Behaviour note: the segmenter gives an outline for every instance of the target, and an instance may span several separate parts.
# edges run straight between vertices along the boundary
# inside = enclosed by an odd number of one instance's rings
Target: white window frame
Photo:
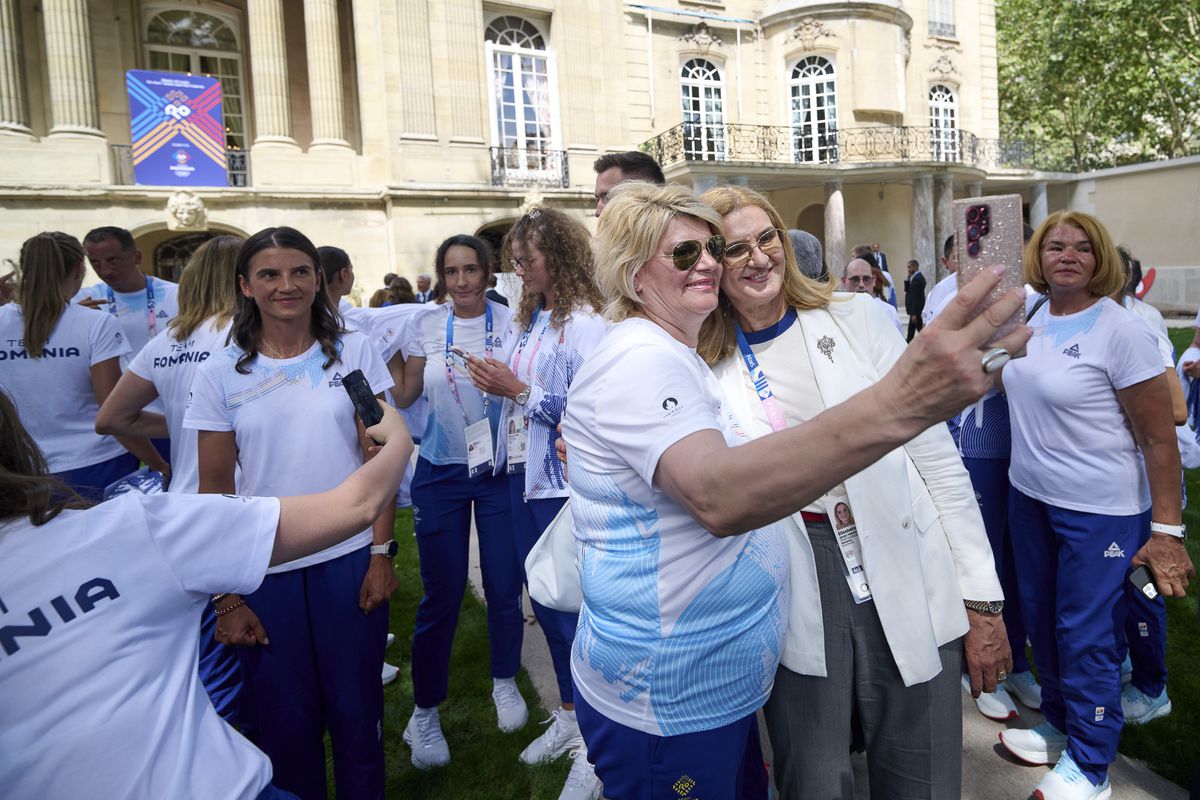
[[[562,166],[561,123],[556,54],[550,47],[545,32],[532,20],[512,14],[502,14],[495,17],[514,16],[536,28],[547,48],[541,49],[499,44],[484,40],[488,83],[488,108],[491,145],[501,150],[500,156],[505,162],[506,174],[519,179],[541,180],[555,178],[561,174]],[[496,59],[498,54],[507,54],[518,60],[522,57],[544,59],[546,64],[550,135],[545,149],[529,148],[522,127],[518,124],[516,147],[510,149],[510,144],[505,142],[497,110],[501,89],[497,81]],[[558,151],[558,156],[549,157],[543,154],[548,151]]]
[[[829,163],[839,159],[837,140],[838,123],[837,106],[837,73],[835,60],[823,55],[813,54],[796,58],[789,70],[787,103],[791,153],[795,163]],[[802,86],[811,88],[814,103],[810,113],[818,108],[816,101],[822,98],[824,102],[819,106],[826,112],[823,124],[812,119],[806,121],[798,119],[798,102],[803,99]],[[826,65],[822,72],[795,77],[795,73],[803,64],[810,68],[816,65],[818,61]],[[821,144],[822,125],[826,136],[832,136],[832,143]]]
[[[726,157],[725,120],[723,75],[719,67],[710,60],[698,57],[689,59],[680,67],[680,88],[684,154],[687,160],[723,161]],[[695,76],[696,70],[705,70],[708,76]],[[698,112],[691,106],[695,103],[701,106]]]
[[[931,158],[936,161],[955,162],[961,160],[961,151],[958,121],[958,97],[952,87],[944,84],[933,84],[928,91],[930,122],[930,136]]]
[[[956,38],[956,29],[954,0],[929,0],[928,7],[928,32],[930,36],[945,38]]]
[[[237,78],[241,91],[234,96],[240,101],[243,143],[241,147],[235,149],[226,140],[226,151],[247,152],[252,141],[250,102],[245,75],[245,62],[244,55],[245,43],[242,33],[242,22],[237,13],[227,9],[206,5],[185,5],[176,3],[149,4],[142,8],[142,24],[140,30],[143,55],[148,69],[151,61],[151,51],[188,56],[190,62],[189,73],[197,75],[207,75],[200,70],[199,60],[201,56],[230,59],[236,62]],[[198,12],[217,18],[226,24],[234,34],[237,50],[232,51],[186,47],[149,42],[149,24],[158,14],[169,11],[183,11]],[[222,96],[224,101],[226,87],[222,86]],[[226,113],[222,102],[222,114]]]

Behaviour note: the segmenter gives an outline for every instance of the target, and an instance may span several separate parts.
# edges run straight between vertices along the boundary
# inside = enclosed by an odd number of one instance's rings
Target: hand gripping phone
[[[1158,596],[1158,592],[1148,569],[1144,564],[1131,571],[1128,578],[1130,582],[1149,599],[1153,600]]]
[[[1023,287],[1022,253],[1023,249],[1023,222],[1021,212],[1021,196],[1013,194],[955,200],[953,204],[955,231],[955,255],[957,262],[957,284],[960,289],[985,269],[1002,264],[1007,267],[999,282],[973,312],[977,316],[1011,290]],[[985,349],[1014,330],[1024,322],[1024,309],[1018,309],[985,344]]]
[[[342,383],[354,407],[356,413],[363,423],[364,427],[368,428],[380,422],[383,416],[377,400],[367,380],[360,369],[356,369],[343,377]]]

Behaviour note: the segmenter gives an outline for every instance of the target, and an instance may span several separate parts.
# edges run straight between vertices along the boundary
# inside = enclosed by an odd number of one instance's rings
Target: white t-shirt
[[[1165,368],[1173,369],[1175,365],[1174,348],[1169,338],[1167,326],[1162,315],[1155,307],[1136,298],[1126,295],[1123,299],[1123,306],[1144,322],[1155,335],[1161,357]]]
[[[937,283],[928,295],[922,315],[923,324],[928,324],[946,305],[957,292],[957,273],[951,273]]]
[[[376,393],[392,387],[390,376],[370,341],[360,332],[347,332],[341,340],[340,359],[325,369],[326,357],[317,341],[304,354],[288,359],[272,359],[259,354],[249,365],[249,375],[238,373],[234,365],[243,352],[235,344],[209,357],[196,373],[183,425],[185,429],[234,432],[241,471],[238,491],[254,496],[284,496],[323,492],[335,487],[363,463],[353,406],[340,381],[343,375],[360,368]],[[354,537],[318,553],[271,568],[270,573],[288,571],[327,561],[368,545],[373,537],[370,527]]]
[[[156,335],[166,329],[168,322],[178,314],[177,293],[179,285],[151,275],[149,279],[149,289],[144,288],[133,292],[115,292],[104,282],[83,288],[72,298],[72,304],[88,298],[107,300],[111,291],[115,302],[102,305],[97,309],[117,319],[132,349],[130,357],[138,352]],[[148,311],[148,303],[152,292],[154,305],[153,322]],[[128,358],[122,361],[123,368],[128,364]]]
[[[1150,508],[1150,495],[1140,452],[1115,392],[1159,375],[1164,371],[1153,335],[1144,323],[1106,297],[1084,310],[1066,316],[1052,316],[1046,303],[1027,324],[1034,330],[1025,357],[1012,360],[1003,369],[1003,380],[1008,399],[1012,437],[1010,481],[1020,491],[1047,504],[1072,510],[1122,516],[1138,514]]]
[[[871,295],[874,300],[882,307],[883,312],[888,319],[901,333],[906,332],[900,321],[897,309],[888,302],[881,299],[876,296]]]
[[[724,406],[717,381],[696,353],[649,321],[634,318],[612,326],[573,382],[563,424],[570,457],[570,488],[584,599],[572,653],[572,672],[578,692],[600,713],[619,724],[654,735],[669,736],[722,727],[757,711],[768,696],[780,655],[787,619],[788,552],[778,523],[738,536],[719,538],[704,530],[689,513],[651,482],[662,454],[681,439],[702,430],[718,430],[730,446],[748,441],[746,433]]]
[[[183,430],[183,419],[194,376],[202,363],[213,353],[226,348],[230,327],[229,322],[217,329],[213,327],[212,321],[207,321],[195,329],[185,341],[177,341],[170,329],[159,334],[130,361],[129,371],[154,385],[158,392],[168,425],[171,451],[171,479],[169,492],[195,493],[198,487],[197,438],[196,430]]]
[[[36,625],[43,630],[10,638],[0,658],[0,798],[225,798],[253,800],[271,780],[269,759],[217,715],[198,676],[196,621],[212,592],[250,593],[259,586],[270,558],[279,518],[278,499],[219,496],[143,495],[131,492],[85,511],[66,511],[36,529],[23,519],[0,525],[0,620],[6,625]]]
[[[95,434],[94,425],[98,409],[90,373],[91,367],[110,359],[125,356],[130,350],[126,337],[111,316],[82,307],[67,305],[44,346],[42,358],[30,358],[24,347],[24,322],[19,305],[12,303],[0,307],[0,386],[14,402],[22,423],[42,451],[50,471],[56,473],[101,463],[126,453],[114,437]]]
[[[446,324],[453,305],[448,302],[440,306],[425,307],[415,320],[415,333],[408,344],[407,355],[426,358],[423,376],[424,395],[429,400],[429,416],[421,439],[420,456],[435,465],[467,464],[465,427],[484,418],[484,397],[472,384],[465,366],[456,357],[453,371],[458,400],[448,383],[446,355]],[[464,319],[456,315],[453,322],[453,345],[481,358],[486,355],[486,313],[476,317]],[[492,358],[504,362],[508,355],[501,337],[509,322],[512,313],[506,306],[486,301],[492,312]],[[494,444],[496,440],[503,397],[488,397],[487,410]]]

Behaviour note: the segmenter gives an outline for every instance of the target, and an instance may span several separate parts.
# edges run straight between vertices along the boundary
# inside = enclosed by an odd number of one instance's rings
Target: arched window
[[[215,237],[214,233],[207,232],[201,233],[182,234],[162,242],[155,248],[154,257],[154,271],[157,276],[174,282],[178,282],[184,268],[195,252],[203,243]]]
[[[794,160],[801,163],[824,163],[838,160],[836,92],[836,80],[833,64],[827,59],[817,56],[809,56],[798,61],[792,70],[789,83],[790,99],[790,116]]]
[[[234,18],[214,11],[203,11],[193,8],[159,8],[148,10],[145,34],[145,47],[149,69],[219,78],[221,82],[223,119],[226,133],[226,148],[230,151],[243,151],[246,146],[246,134],[241,50],[238,21]],[[236,183],[236,176],[231,174],[231,185],[241,185]]]
[[[691,160],[723,160],[725,156],[725,139],[722,80],[719,69],[709,61],[701,59],[691,59],[684,64],[681,71],[681,87],[683,134],[685,158]]]
[[[485,46],[490,67],[489,82],[492,101],[490,105],[494,146],[498,148],[508,174],[550,172],[558,165],[550,151],[558,150],[558,104],[554,54],[548,50],[543,35],[535,25],[521,17],[506,15],[495,18],[485,30]]]
[[[931,139],[931,157],[937,161],[958,161],[960,157],[960,146],[957,125],[957,97],[951,88],[939,84],[931,87],[929,92]]]

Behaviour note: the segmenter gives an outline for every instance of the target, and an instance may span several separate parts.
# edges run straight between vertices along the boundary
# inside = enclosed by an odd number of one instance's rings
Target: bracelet
[[[1182,539],[1186,538],[1186,530],[1184,525],[1172,525],[1155,522],[1151,522],[1150,527],[1152,533],[1156,533],[1163,534]]]
[[[245,598],[237,600],[237,602],[223,609],[219,610],[214,609],[215,616],[219,617],[227,614],[236,609],[245,605]]]

